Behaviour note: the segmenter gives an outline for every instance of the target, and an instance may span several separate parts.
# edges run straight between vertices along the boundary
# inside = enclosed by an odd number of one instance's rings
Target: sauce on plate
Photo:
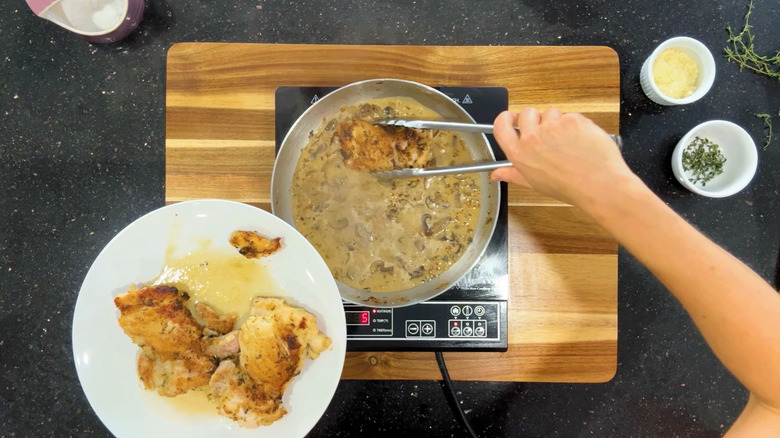
[[[166,262],[162,272],[152,281],[152,285],[170,285],[189,294],[191,309],[198,302],[204,302],[222,314],[234,313],[238,316],[236,326],[240,325],[245,319],[250,309],[253,298],[260,296],[284,296],[283,291],[276,285],[266,267],[259,261],[243,257],[235,250],[221,250],[202,248],[177,258],[166,253]]]
[[[200,417],[206,415],[218,416],[215,404],[208,400],[208,396],[204,390],[191,390],[189,392],[172,397],[164,397],[168,404],[178,411],[190,415]]]

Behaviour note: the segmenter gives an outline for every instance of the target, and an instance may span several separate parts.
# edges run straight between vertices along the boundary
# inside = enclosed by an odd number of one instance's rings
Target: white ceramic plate
[[[78,296],[73,323],[73,352],[79,379],[89,401],[98,416],[113,434],[121,438],[158,436],[185,437],[302,437],[308,433],[325,411],[338,385],[344,362],[346,346],[346,327],[343,306],[336,284],[327,266],[310,243],[292,227],[280,219],[258,208],[236,202],[217,200],[203,200],[178,203],[158,209],[136,220],[109,242],[90,268]],[[253,429],[244,429],[231,420],[220,416],[215,411],[191,412],[177,407],[169,400],[143,388],[135,368],[138,349],[116,323],[119,314],[112,299],[133,285],[145,284],[160,274],[165,262],[166,249],[173,248],[183,251],[199,248],[207,240],[213,248],[230,247],[228,240],[231,232],[239,229],[253,230],[268,236],[282,237],[283,249],[262,260],[277,286],[289,293],[288,299],[317,315],[319,328],[332,339],[332,347],[315,360],[307,360],[303,369],[287,389],[283,401],[288,413],[274,424]]]

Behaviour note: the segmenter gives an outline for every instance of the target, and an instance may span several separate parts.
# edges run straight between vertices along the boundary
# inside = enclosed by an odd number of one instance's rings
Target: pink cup
[[[121,40],[133,31],[142,22],[145,0],[93,0],[85,2],[81,0],[26,0],[27,4],[36,15],[53,22],[66,29],[83,36],[92,43],[109,43]]]

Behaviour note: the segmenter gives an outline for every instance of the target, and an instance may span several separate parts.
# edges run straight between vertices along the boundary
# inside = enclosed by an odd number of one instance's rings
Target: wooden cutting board
[[[416,81],[433,86],[503,86],[509,90],[509,109],[516,111],[525,106],[582,112],[609,132],[619,134],[619,59],[609,47],[429,46],[362,46],[210,43],[179,43],[169,49],[167,61],[166,98],[166,203],[202,198],[221,198],[249,203],[270,211],[270,179],[274,161],[274,97],[277,86],[338,86],[361,80],[389,77]],[[453,380],[578,382],[602,382],[611,379],[617,367],[617,243],[581,211],[530,190],[512,186],[509,191],[509,258],[510,286],[508,351],[504,353],[448,353],[444,354]],[[363,352],[347,354],[342,379],[442,379],[432,352]]]

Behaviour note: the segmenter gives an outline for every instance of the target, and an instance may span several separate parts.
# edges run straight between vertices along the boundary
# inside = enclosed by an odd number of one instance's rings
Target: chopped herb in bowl
[[[715,177],[723,173],[723,166],[727,159],[722,154],[720,146],[708,139],[697,136],[684,150],[682,156],[683,169],[687,172],[691,172],[692,176],[689,179],[695,184],[700,184],[704,187],[710,181]]]
[[[750,134],[737,124],[724,120],[710,120],[699,124],[687,132],[676,144],[671,159],[671,165],[674,176],[682,186],[694,193],[711,198],[720,198],[730,196],[742,190],[749,184],[756,172],[758,161],[758,151]]]

